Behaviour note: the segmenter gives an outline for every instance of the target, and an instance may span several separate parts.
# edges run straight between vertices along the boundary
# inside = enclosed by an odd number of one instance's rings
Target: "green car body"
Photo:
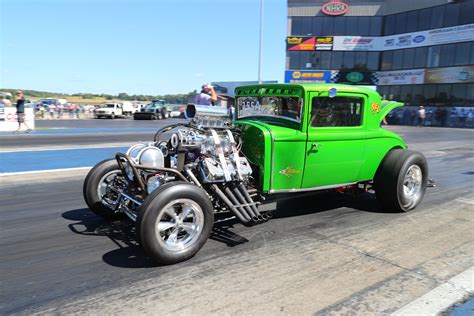
[[[249,161],[258,167],[258,182],[262,193],[282,193],[335,188],[373,180],[380,164],[388,152],[394,149],[406,149],[406,145],[400,136],[381,127],[382,119],[393,109],[403,105],[402,103],[383,101],[377,92],[367,88],[344,85],[330,84],[272,84],[240,87],[236,89],[236,105],[239,104],[239,98],[254,97],[295,97],[302,101],[300,105],[301,109],[297,120],[280,117],[260,115],[239,116],[239,106],[236,107],[236,115],[235,125],[242,130],[243,146],[242,150]],[[355,126],[330,126],[318,127],[311,124],[314,119],[314,102],[321,102],[325,98],[331,98],[330,94],[335,89],[337,98],[355,98],[361,102],[360,122]]]

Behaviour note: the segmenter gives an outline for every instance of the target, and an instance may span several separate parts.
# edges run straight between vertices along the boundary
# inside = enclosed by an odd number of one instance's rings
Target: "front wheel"
[[[161,264],[172,264],[187,260],[194,256],[202,247],[209,237],[214,221],[213,207],[204,190],[194,185],[182,182],[167,183],[151,193],[145,200],[139,211],[137,222],[137,231],[142,245],[146,253],[152,257],[155,261]]]
[[[114,218],[117,214],[113,209],[113,203],[117,201],[118,196],[110,187],[122,174],[117,162],[116,159],[109,159],[101,162],[94,166],[89,172],[84,181],[83,188],[83,196],[87,205],[91,210],[91,211],[100,216],[109,219]]]
[[[426,158],[420,153],[408,150],[396,149],[389,152],[380,165],[374,180],[375,188],[377,199],[386,211],[405,212],[412,210],[418,206],[422,200],[426,191],[428,176],[428,168]]]
[[[113,112],[110,117],[111,119],[115,119],[115,115]]]

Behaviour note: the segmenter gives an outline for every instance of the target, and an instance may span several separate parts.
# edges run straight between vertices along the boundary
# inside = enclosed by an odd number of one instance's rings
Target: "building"
[[[288,0],[288,28],[285,82],[327,82],[372,85],[376,85],[379,92],[384,98],[402,101],[409,105],[420,105],[452,107],[467,106],[474,106],[474,0]]]

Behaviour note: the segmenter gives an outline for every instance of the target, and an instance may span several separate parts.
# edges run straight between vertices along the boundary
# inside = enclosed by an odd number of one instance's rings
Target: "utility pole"
[[[260,28],[259,47],[259,52],[258,71],[258,83],[261,84],[262,82],[261,76],[262,60],[262,48],[263,28],[263,16],[264,0],[260,0]]]

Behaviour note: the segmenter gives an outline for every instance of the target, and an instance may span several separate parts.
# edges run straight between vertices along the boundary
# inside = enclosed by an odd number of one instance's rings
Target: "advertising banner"
[[[426,69],[424,82],[427,83],[470,83],[474,82],[474,66],[466,66],[464,67],[452,67],[440,68]]]
[[[335,36],[334,41],[333,50],[346,51],[370,51],[379,50],[380,46],[380,42],[381,38],[379,37],[373,37],[351,36]]]
[[[411,70],[389,71],[384,71],[376,72],[375,75],[378,85],[398,85],[419,84],[423,84],[424,81],[425,71],[424,69],[415,69]]]
[[[381,51],[437,45],[469,41],[474,41],[474,24],[468,24],[466,25],[449,27],[431,30],[415,32],[379,37],[347,36],[334,36],[333,50],[338,51]]]
[[[331,83],[331,71],[301,70],[302,71],[286,70],[285,73],[285,83]]]
[[[313,37],[303,36],[298,37],[287,37],[287,50],[292,51],[303,51],[326,50],[331,50],[333,45],[333,37],[319,37],[311,36]]]
[[[376,78],[375,73],[369,72],[347,71],[332,71],[333,75],[332,76],[332,83],[342,83],[356,85],[375,85],[377,81]]]
[[[0,131],[13,131],[18,129],[18,118],[16,110],[16,107],[3,107],[3,119],[0,120]],[[27,123],[30,128],[34,129],[35,125],[34,108],[25,108],[25,112],[23,114],[24,121]]]

